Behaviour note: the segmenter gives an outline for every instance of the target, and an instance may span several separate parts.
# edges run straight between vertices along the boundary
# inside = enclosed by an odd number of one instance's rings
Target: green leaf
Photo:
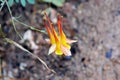
[[[3,0],[0,0],[0,2],[3,2]]]
[[[51,3],[53,1],[51,0],[42,0],[45,2]]]
[[[45,8],[45,12],[48,14],[46,15],[50,14],[50,13],[52,9],[51,8],[47,8],[46,10]]]
[[[52,0],[52,3],[57,6],[59,7],[63,6],[63,5],[65,1],[66,0]]]
[[[26,5],[26,0],[19,0],[21,1],[21,4],[24,8]]]
[[[10,7],[14,4],[14,0],[8,0],[8,4]]]
[[[15,0],[16,3],[19,3],[19,0]]]
[[[65,1],[66,0],[43,0],[44,2],[51,3],[58,7],[64,6],[63,5]]]
[[[34,4],[35,4],[35,0],[26,0],[29,2],[27,3]]]

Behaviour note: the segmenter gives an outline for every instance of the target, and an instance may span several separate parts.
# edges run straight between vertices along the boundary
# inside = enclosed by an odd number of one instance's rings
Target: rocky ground
[[[79,40],[77,41],[79,42],[72,44],[72,46],[71,51],[73,56],[69,58],[56,56],[55,54],[50,55],[46,55],[50,45],[46,43],[45,38],[49,37],[48,36],[48,35],[32,30],[16,22],[16,27],[18,32],[23,36],[26,31],[30,30],[32,33],[31,37],[33,37],[33,40],[35,44],[34,46],[29,44],[29,42],[20,43],[20,39],[16,33],[15,33],[12,25],[10,20],[10,16],[6,7],[4,7],[3,12],[0,12],[0,22],[7,37],[19,43],[34,54],[37,55],[46,62],[47,65],[52,69],[56,71],[56,74],[53,73],[47,70],[42,63],[27,53],[18,48],[17,48],[13,45],[12,45],[5,43],[3,43],[2,39],[0,42],[0,50],[2,57],[1,56],[2,62],[2,72],[1,77],[5,80],[60,80],[120,80],[120,59],[119,61],[120,55],[120,28],[120,0],[67,0],[64,4],[64,6],[59,8],[52,5],[49,5],[45,3],[38,3],[34,5],[28,5],[24,8],[19,5],[15,5],[11,8],[14,16],[18,16],[20,15],[22,16],[18,19],[22,22],[40,29],[45,30],[42,20],[43,19],[43,15],[41,15],[41,11],[47,8],[51,8],[50,15],[49,15],[52,21],[56,24],[56,14],[59,13],[64,17],[63,20],[63,29],[67,36],[71,39]]]

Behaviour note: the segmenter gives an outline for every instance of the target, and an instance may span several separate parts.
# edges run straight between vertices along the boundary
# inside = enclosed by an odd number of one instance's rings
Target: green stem
[[[5,3],[5,1],[0,4],[2,4],[0,8],[0,12],[1,11]]]
[[[17,22],[18,22],[18,23],[30,28],[31,30],[35,30],[42,33],[47,34],[44,30],[40,30],[36,28],[35,28],[32,26],[30,26],[26,24],[21,22],[14,17],[13,16],[13,20]]]
[[[19,36],[22,40],[22,36],[18,33],[16,28],[15,25],[13,18],[13,16],[10,8],[8,4],[7,0],[5,0],[7,6],[12,20],[13,26],[15,31]]]

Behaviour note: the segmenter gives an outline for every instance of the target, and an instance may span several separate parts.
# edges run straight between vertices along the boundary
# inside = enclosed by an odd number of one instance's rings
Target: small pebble
[[[20,68],[22,70],[24,70],[27,65],[26,63],[20,63],[19,69]]]
[[[10,32],[10,28],[8,27],[4,27],[4,32],[8,34]]]
[[[64,56],[64,59],[67,60],[71,60],[72,56]]]
[[[119,10],[117,12],[120,16],[120,10]]]
[[[107,57],[105,58],[109,58],[108,59],[112,57],[112,49],[111,49],[107,51],[105,55]]]

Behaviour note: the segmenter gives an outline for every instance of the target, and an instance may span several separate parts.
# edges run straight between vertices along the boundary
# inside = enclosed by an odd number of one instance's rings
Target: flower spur
[[[72,40],[67,38],[62,29],[62,22],[61,24],[62,20],[62,16],[58,15],[57,21],[59,33],[60,36],[58,36],[57,32],[56,32],[52,23],[46,13],[44,13],[44,14],[46,18],[44,21],[44,24],[50,38],[51,39],[47,40],[51,45],[51,47],[49,49],[48,54],[50,54],[54,52],[57,54],[55,55],[60,55],[71,56],[71,53],[70,48],[72,47],[69,45],[73,43],[78,41],[75,40]]]

